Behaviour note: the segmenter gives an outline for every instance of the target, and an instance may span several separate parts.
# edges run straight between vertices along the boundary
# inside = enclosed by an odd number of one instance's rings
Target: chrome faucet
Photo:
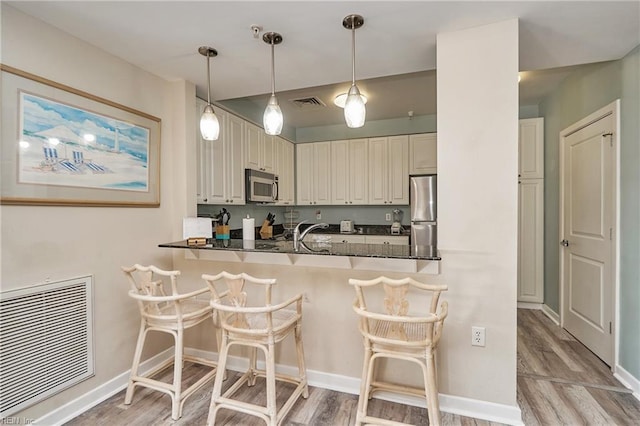
[[[299,251],[300,244],[306,235],[312,231],[319,228],[324,229],[328,228],[330,224],[324,223],[320,223],[314,224],[305,229],[304,231],[300,232],[300,225],[308,221],[304,220],[299,222],[295,229],[293,233],[293,243],[294,251]]]

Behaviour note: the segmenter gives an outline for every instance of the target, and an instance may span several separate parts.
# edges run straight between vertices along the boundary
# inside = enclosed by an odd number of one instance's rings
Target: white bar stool
[[[269,425],[279,425],[300,396],[308,398],[308,390],[301,331],[302,309],[302,295],[300,294],[284,302],[272,306],[271,293],[272,286],[277,283],[275,279],[258,279],[244,273],[236,275],[223,272],[217,275],[202,275],[212,293],[211,305],[217,317],[217,324],[222,330],[222,335],[218,365],[221,372],[226,368],[229,348],[234,345],[251,347],[248,370],[222,395],[223,374],[216,375],[207,424],[211,425],[215,424],[218,409],[225,408],[260,417]],[[275,345],[291,334],[295,337],[298,368],[298,377],[275,374]],[[245,382],[250,386],[256,385],[256,377],[266,377],[267,407],[232,399],[231,397]],[[295,389],[282,408],[278,411],[276,405],[276,379],[297,385]],[[260,287],[264,292],[263,304],[257,306],[247,306],[247,293],[244,288],[246,284]],[[265,353],[266,370],[258,370],[256,364],[258,348]],[[221,292],[216,289],[217,281],[224,281],[227,290]]]
[[[184,331],[205,321],[212,318],[212,309],[209,302],[209,289],[205,287],[195,291],[183,294],[178,293],[177,278],[181,271],[165,271],[153,266],[142,266],[137,264],[132,267],[122,267],[131,287],[128,295],[137,301],[141,317],[141,323],[124,404],[131,404],[136,386],[142,386],[167,393],[172,398],[172,420],[178,420],[182,415],[182,410],[185,400],[214,377],[217,370],[215,363],[206,359],[184,355]],[[158,331],[171,334],[175,341],[175,355],[143,376],[138,373],[139,365],[146,336],[149,331]],[[210,371],[189,387],[183,390],[181,385],[183,362],[187,361],[212,367]],[[173,363],[174,376],[171,384],[150,378]],[[163,285],[163,279],[170,280],[170,290],[168,295]],[[197,299],[201,295],[206,295],[206,299]]]
[[[399,425],[404,424],[367,415],[368,402],[374,392],[382,390],[426,398],[430,425],[440,425],[440,415],[436,375],[435,351],[441,336],[443,324],[448,312],[448,305],[446,301],[442,302],[439,312],[436,312],[440,293],[447,290],[447,285],[430,285],[421,283],[409,278],[394,280],[383,276],[372,280],[349,279],[349,284],[353,285],[357,296],[352,307],[359,317],[359,329],[362,334],[365,349],[360,393],[355,424]],[[418,388],[390,383],[376,380],[376,362],[381,358],[391,358],[418,363],[422,369],[425,388]],[[423,292],[430,296],[430,303],[421,305],[415,314],[409,313],[410,307],[408,296],[409,291]],[[369,300],[370,304],[365,301],[365,294]]]

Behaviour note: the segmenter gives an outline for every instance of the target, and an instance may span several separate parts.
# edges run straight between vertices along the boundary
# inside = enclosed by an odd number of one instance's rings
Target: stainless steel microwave
[[[249,202],[266,203],[272,203],[278,201],[278,176],[266,172],[250,169],[245,169],[246,195],[246,200]]]

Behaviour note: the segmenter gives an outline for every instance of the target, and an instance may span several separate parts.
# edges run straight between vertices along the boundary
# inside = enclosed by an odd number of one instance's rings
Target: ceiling
[[[410,110],[415,116],[435,113],[436,39],[438,33],[458,30],[514,18],[519,18],[520,71],[523,78],[520,87],[520,105],[535,105],[578,65],[619,59],[640,43],[640,1],[521,1],[517,2],[399,1],[257,1],[157,1],[153,2],[93,1],[55,1],[3,2],[167,80],[183,79],[196,83],[198,96],[206,98],[206,59],[197,52],[199,46],[208,45],[218,50],[218,56],[212,59],[212,100],[221,101],[239,98],[263,108],[270,90],[270,47],[260,38],[254,38],[251,25],[282,34],[284,41],[275,48],[277,92],[288,126],[300,127],[342,123],[342,111],[332,104],[332,97],[347,90],[351,76],[351,34],[342,27],[342,18],[356,12],[364,17],[365,25],[356,31],[357,77],[361,91],[368,95],[367,120],[406,117]],[[327,108],[298,108],[287,100],[317,95],[326,104]]]

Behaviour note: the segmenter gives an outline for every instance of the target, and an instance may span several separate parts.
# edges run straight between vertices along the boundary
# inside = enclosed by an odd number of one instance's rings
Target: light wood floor
[[[612,375],[608,367],[569,334],[554,324],[540,311],[518,310],[518,400],[525,425],[640,425],[640,403]],[[124,390],[71,421],[66,425],[128,425],[205,425],[212,387],[206,386],[186,401],[182,418],[174,422],[171,418],[171,405],[169,397],[162,393],[138,387],[131,406],[124,405]],[[358,396],[311,387],[309,398],[299,400],[282,424],[291,426],[304,425],[353,425]],[[369,414],[417,425],[428,425],[427,410],[374,399],[370,403]],[[254,417],[221,409],[218,416],[218,425],[264,425],[263,421]],[[442,412],[442,422],[446,425],[497,425],[494,423]],[[264,403],[264,384],[259,378],[256,386],[243,388],[237,396],[255,403]],[[278,383],[278,407],[284,403],[293,389],[292,385]],[[192,382],[203,371],[199,366],[187,365],[184,374],[186,384]],[[229,387],[238,373],[230,372],[224,387]],[[164,372],[165,380],[170,381],[171,370]]]

